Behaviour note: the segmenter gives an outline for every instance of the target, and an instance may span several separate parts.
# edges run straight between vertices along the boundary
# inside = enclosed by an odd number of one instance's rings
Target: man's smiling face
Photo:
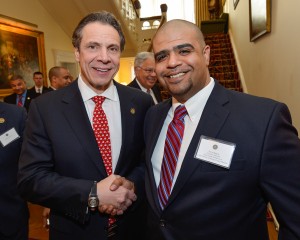
[[[76,59],[80,64],[81,70],[81,75],[84,82],[96,92],[100,93],[106,90],[110,85],[111,80],[114,78],[119,69],[121,51],[120,46],[120,38],[118,32],[111,26],[107,24],[103,24],[98,22],[88,23],[83,29],[82,32],[82,37],[79,49],[75,49],[75,53]]]
[[[153,48],[155,56],[156,66],[156,72],[160,81],[164,82],[170,94],[180,102],[184,102],[194,95],[209,83],[210,79],[208,70],[210,50],[209,46],[205,45],[204,40],[201,42],[201,36],[197,29],[193,30],[194,26],[181,22],[174,21],[169,23],[168,23],[158,31],[153,40]]]

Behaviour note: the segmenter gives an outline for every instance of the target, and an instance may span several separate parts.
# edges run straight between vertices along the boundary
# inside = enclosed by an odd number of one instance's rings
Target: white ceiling
[[[71,39],[73,31],[81,19],[86,15],[91,12],[99,11],[104,10],[111,12],[117,17],[122,25],[126,40],[125,49],[122,55],[124,57],[131,57],[135,55],[137,50],[136,42],[133,42],[129,34],[130,34],[121,16],[120,10],[117,9],[112,0],[38,0],[41,4],[57,22]]]

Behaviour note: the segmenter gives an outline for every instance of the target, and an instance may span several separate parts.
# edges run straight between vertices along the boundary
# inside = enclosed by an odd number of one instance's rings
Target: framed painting
[[[25,80],[28,88],[34,85],[33,78],[33,73],[36,71],[42,71],[46,76],[45,50],[44,49],[44,36],[43,32],[32,30],[25,29],[5,24],[0,22],[0,97],[10,94],[12,92],[10,88],[9,81],[12,76],[17,74],[22,76]],[[47,79],[45,75],[44,79],[45,83],[43,84],[47,85]]]
[[[252,42],[254,41],[263,35],[269,32],[271,32],[271,0],[249,0],[249,4],[250,14],[249,13],[250,19],[250,41]]]
[[[233,0],[233,5],[235,10],[238,4],[239,0]]]

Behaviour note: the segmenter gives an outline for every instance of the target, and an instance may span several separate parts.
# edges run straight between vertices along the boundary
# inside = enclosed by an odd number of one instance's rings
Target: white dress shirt
[[[98,96],[102,96],[106,97],[105,101],[103,102],[102,107],[106,115],[108,121],[110,136],[111,143],[112,161],[112,169],[114,173],[114,171],[119,157],[122,141],[122,135],[121,116],[120,103],[118,94],[115,86],[112,81],[110,85],[111,86]],[[95,93],[82,79],[80,74],[78,80],[78,84],[87,113],[91,124],[92,125],[93,112],[95,107],[95,102],[91,99],[99,94]]]
[[[176,168],[173,180],[172,186],[172,190],[177,178],[186,153],[196,129],[200,120],[203,110],[215,84],[213,79],[211,78],[209,84],[196,94],[192,97],[184,104],[187,110],[188,114],[184,117],[185,125],[184,134],[179,154]],[[165,120],[162,128],[152,156],[151,160],[153,167],[154,175],[157,187],[158,187],[160,180],[160,175],[163,156],[166,136],[169,124],[172,121],[176,107],[181,104],[175,100],[177,99],[172,98],[172,106],[169,111]]]
[[[38,93],[42,94],[43,86],[39,88],[35,86],[35,90],[37,94]]]
[[[141,85],[139,81],[136,79],[137,82],[142,91],[148,94],[150,94],[155,104],[159,103],[158,102],[156,98],[152,89],[149,89],[150,92],[148,93],[147,89]]]

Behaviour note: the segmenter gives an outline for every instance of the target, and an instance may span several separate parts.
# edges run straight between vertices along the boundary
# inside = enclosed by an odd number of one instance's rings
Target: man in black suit
[[[0,102],[0,190],[0,217],[1,221],[0,228],[0,239],[23,240],[28,240],[28,216],[29,218],[27,203],[19,196],[17,189],[17,177],[19,156],[23,137],[23,131],[25,126],[26,114],[26,110],[22,108],[6,103]]]
[[[49,88],[48,88],[43,85],[44,83],[43,73],[38,71],[33,73],[33,80],[35,84],[32,88],[28,89],[28,92],[32,97],[33,98],[40,96],[40,95],[45,93],[49,91]]]
[[[28,112],[30,104],[31,101],[34,97],[30,91],[29,93],[26,87],[26,83],[22,76],[20,75],[14,75],[10,80],[10,85],[12,89],[13,93],[12,94],[5,97],[4,98],[4,102],[17,105],[21,107],[24,107]]]
[[[28,118],[20,160],[19,181],[19,189],[22,195],[31,202],[50,208],[50,239],[61,240],[71,239],[76,240],[103,239],[136,240],[144,239],[145,219],[145,213],[142,208],[144,197],[144,152],[143,125],[146,112],[152,104],[152,100],[150,96],[139,91],[115,82],[113,78],[119,69],[120,57],[124,47],[125,41],[123,32],[119,23],[112,14],[103,11],[89,14],[80,21],[73,34],[73,44],[75,51],[75,57],[82,69],[78,78],[69,85],[59,90],[50,92],[37,98],[32,101]],[[97,128],[102,129],[108,122],[108,131],[104,142],[110,142],[110,147],[103,148],[94,133]],[[103,99],[101,115],[106,115],[105,119],[97,125],[100,116],[98,111],[99,107],[95,103],[97,97]],[[106,166],[111,166],[112,174],[107,170]],[[103,162],[106,157],[111,157],[107,161]],[[117,190],[114,185],[118,186]]]
[[[149,52],[141,52],[137,54],[135,58],[134,65],[135,78],[132,82],[128,84],[128,86],[139,89],[151,95],[155,104],[162,101],[162,99],[159,86],[157,84],[157,77],[155,71],[155,63],[153,53]]]
[[[68,69],[64,67],[60,66],[53,66],[49,71],[49,77],[50,85],[49,89],[50,91],[59,89],[69,85],[72,81],[71,80],[71,76]]]
[[[145,117],[146,165],[146,191],[149,204],[148,225],[148,235],[151,240],[169,240],[180,239],[197,240],[201,239],[210,240],[269,240],[266,220],[267,204],[270,202],[280,224],[279,239],[286,240],[300,240],[300,143],[296,129],[292,126],[290,113],[286,105],[270,99],[257,97],[226,89],[210,77],[208,68],[210,56],[210,47],[206,45],[201,31],[195,24],[182,20],[171,20],[164,24],[157,32],[153,39],[153,48],[156,64],[156,72],[160,81],[164,81],[173,98],[151,108]]]

